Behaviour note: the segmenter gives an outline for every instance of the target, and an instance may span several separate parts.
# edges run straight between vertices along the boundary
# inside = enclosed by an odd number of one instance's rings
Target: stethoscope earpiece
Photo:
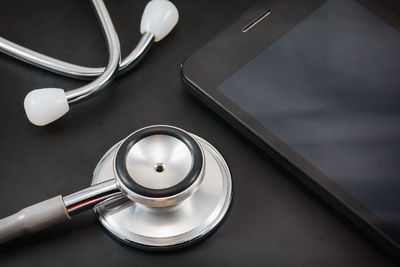
[[[27,94],[24,100],[24,106],[26,114],[30,122],[38,126],[43,126],[48,124],[56,120],[61,117],[69,111],[69,104],[66,97],[64,89],[52,88],[45,88],[43,89],[37,89],[32,91]]]
[[[151,0],[146,6],[142,16],[140,28],[141,33],[149,32],[154,34],[156,43],[161,40],[170,33],[177,23],[179,18],[179,14],[177,9],[173,3],[169,1],[163,0]]]

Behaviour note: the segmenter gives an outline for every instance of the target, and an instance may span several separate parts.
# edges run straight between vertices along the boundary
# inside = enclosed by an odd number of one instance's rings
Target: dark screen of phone
[[[371,211],[388,223],[400,232],[400,32],[355,1],[349,0],[330,0],[324,4],[220,85],[217,89],[239,106],[359,201]]]

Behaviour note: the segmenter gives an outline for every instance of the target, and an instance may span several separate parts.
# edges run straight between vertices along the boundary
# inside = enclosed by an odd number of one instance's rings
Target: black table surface
[[[220,229],[203,242],[185,249],[160,253],[148,252],[121,245],[101,228],[92,212],[75,217],[68,223],[14,241],[0,247],[0,266],[150,266],[173,265],[196,266],[200,265],[253,266],[328,266],[332,265],[383,266],[395,265],[394,260],[380,247],[260,151],[215,114],[184,90],[179,74],[179,66],[186,56],[232,22],[257,0],[194,1],[180,0],[175,2],[180,12],[180,20],[175,30],[165,39],[155,45],[142,64],[124,76],[117,78],[104,92],[84,103],[74,106],[65,117],[47,127],[35,127],[26,120],[22,100],[31,89],[56,87],[68,90],[86,83],[63,77],[36,68],[4,55],[0,55],[0,135],[0,217],[4,217],[24,207],[59,194],[65,195],[89,186],[95,164],[109,147],[138,128],[154,124],[172,124],[201,136],[216,146],[225,157],[232,171],[234,188],[234,198],[229,215]],[[102,34],[89,1],[74,0],[62,1],[38,0],[34,1],[14,0],[3,0],[0,12],[0,35],[12,41],[57,58],[88,66],[100,66],[106,63],[107,55]],[[106,3],[120,38],[123,56],[133,48],[139,37],[140,16],[147,1],[113,0]]]

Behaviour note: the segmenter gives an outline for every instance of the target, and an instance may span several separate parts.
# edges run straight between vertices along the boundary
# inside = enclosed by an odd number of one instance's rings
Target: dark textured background
[[[151,253],[123,246],[104,232],[97,223],[94,214],[90,212],[74,218],[71,222],[10,243],[0,248],[0,266],[67,266],[86,265],[90,266],[133,265],[141,266],[168,265],[219,265],[326,266],[333,265],[384,266],[395,265],[390,256],[278,166],[193,97],[184,91],[179,75],[179,65],[187,55],[229,24],[256,1],[187,1],[174,1],[180,12],[179,24],[172,34],[153,48],[143,64],[126,75],[115,80],[106,91],[89,101],[72,107],[67,116],[49,126],[41,128],[31,125],[24,116],[23,97],[32,89],[47,87],[60,87],[67,90],[85,84],[37,69],[4,55],[0,55],[0,86],[2,93],[0,100],[0,217],[6,216],[26,206],[61,193],[65,195],[90,185],[92,170],[104,152],[113,144],[138,128],[157,123],[172,124],[204,137],[217,147],[225,157],[232,170],[235,195],[231,211],[223,226],[206,241],[187,249],[166,253]],[[89,1],[74,0],[64,1],[43,1],[3,0],[0,11],[0,35],[17,43],[58,58],[84,65],[97,66],[104,64],[106,60],[104,41]],[[105,1],[118,32],[124,56],[131,50],[140,36],[138,32],[141,13],[147,1]]]

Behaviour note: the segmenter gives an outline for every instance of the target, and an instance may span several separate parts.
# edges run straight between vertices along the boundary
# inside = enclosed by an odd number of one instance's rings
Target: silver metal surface
[[[118,37],[106,7],[102,0],[92,0],[92,3],[95,9],[106,39],[107,49],[109,54],[109,58],[108,63],[103,73],[90,83],[79,88],[66,92],[66,97],[69,104],[74,103],[82,100],[98,92],[108,85],[111,82],[118,67],[120,59],[120,46]]]
[[[178,174],[178,169],[182,168],[182,173],[185,173],[188,163],[191,162],[189,170],[186,171],[189,172],[193,165],[193,159],[191,154],[187,154],[188,151],[185,152],[188,158],[185,160],[179,157],[173,150],[174,149],[185,151],[181,146],[183,143],[177,139],[173,141],[165,135],[153,135],[160,139],[156,141],[152,139],[158,146],[149,147],[152,145],[146,142],[141,145],[155,151],[147,151],[152,158],[148,158],[153,168],[156,168],[157,163],[166,164],[167,163],[153,161],[159,159],[167,159],[168,150],[166,151],[167,148],[171,149],[168,162],[169,168],[173,168],[174,172]],[[192,194],[197,190],[203,179],[204,175],[205,164],[204,163],[197,178],[188,188],[174,195],[160,198],[147,197],[136,193],[119,181],[119,177],[116,176],[117,183],[121,191],[129,198],[134,201],[150,207],[165,207],[174,205],[181,202]],[[149,179],[148,184],[158,184],[157,179],[162,177],[158,176],[154,176],[150,179],[150,171],[145,176]],[[167,175],[169,180],[168,184],[172,184],[175,182],[184,178],[178,176],[178,179],[172,178],[172,175]],[[133,169],[128,165],[133,164],[139,165],[135,160],[126,161],[128,169]],[[159,158],[154,152],[163,152],[163,158]],[[200,148],[202,158],[204,159],[204,153],[200,144],[198,144]],[[143,128],[137,131],[157,126],[167,126],[165,125],[156,125]],[[171,126],[166,127],[178,129],[176,130],[183,131],[184,130]],[[177,165],[180,162],[184,164],[183,168]],[[136,144],[131,149],[135,149]],[[166,141],[165,144],[160,141]],[[135,132],[130,135],[137,134]],[[198,143],[196,139],[194,141]],[[170,165],[174,162],[172,166]],[[164,165],[167,169],[168,167]]]
[[[118,239],[128,244],[156,247],[165,247],[181,245],[204,236],[217,226],[225,215],[231,202],[232,192],[231,176],[226,162],[217,150],[210,144],[201,138],[191,134],[201,147],[203,151],[206,166],[203,171],[203,178],[191,195],[180,203],[172,206],[154,208],[133,201],[123,196],[115,196],[96,205],[94,209],[100,221],[107,230]],[[114,176],[114,157],[120,143],[110,149],[103,157],[95,169],[92,184],[93,185],[103,182]]]
[[[142,139],[133,145],[126,158],[126,164],[129,175],[133,178],[136,183],[147,188],[154,189],[163,189],[171,187],[182,181],[187,175],[191,169],[193,164],[193,159],[190,151],[186,144],[179,139],[168,135],[152,135]]]
[[[105,67],[87,67],[74,64],[53,58],[29,49],[14,43],[1,37],[0,38],[0,51],[10,56],[40,68],[51,71],[55,73],[74,78],[85,80],[90,80],[95,78],[100,75],[105,71]],[[151,33],[144,33],[141,37],[138,43],[131,53],[120,62],[117,75],[120,75],[128,71],[136,65],[140,61],[150,48],[154,41],[154,35]]]
[[[108,198],[118,195],[122,195],[122,193],[119,189],[114,179],[112,179],[92,186],[64,197],[63,198],[64,204],[69,216],[75,215],[92,208],[97,204],[102,201]]]
[[[154,43],[155,37],[152,33],[145,32],[141,37],[138,43],[132,52],[120,62],[119,67],[117,74],[117,75],[121,75],[132,69],[133,67],[137,65],[146,54],[149,50],[153,43]],[[102,70],[100,73],[104,72],[103,71],[103,67]]]

